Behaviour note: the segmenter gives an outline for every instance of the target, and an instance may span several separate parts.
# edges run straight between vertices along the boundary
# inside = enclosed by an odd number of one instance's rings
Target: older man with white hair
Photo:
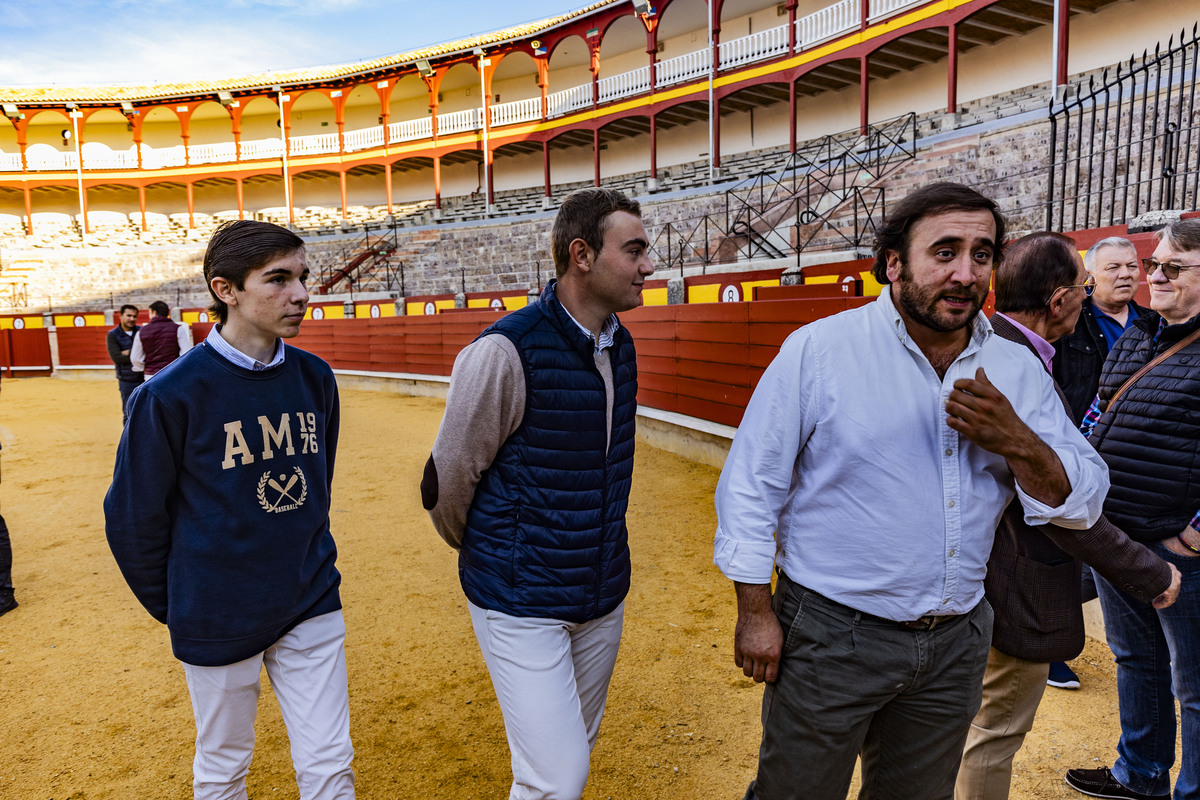
[[[1105,358],[1116,340],[1146,309],[1134,302],[1141,274],[1136,248],[1128,239],[1114,236],[1099,240],[1088,249],[1084,257],[1084,267],[1096,282],[1093,294],[1085,300],[1075,331],[1056,341],[1052,368],[1055,379],[1067,396],[1073,417],[1077,423],[1081,421],[1095,396]]]

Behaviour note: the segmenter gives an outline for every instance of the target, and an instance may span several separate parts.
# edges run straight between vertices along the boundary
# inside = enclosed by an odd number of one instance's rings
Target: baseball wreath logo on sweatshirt
[[[307,495],[307,482],[300,467],[294,467],[294,474],[290,476],[281,472],[276,478],[270,471],[264,472],[257,486],[257,496],[260,506],[269,513],[279,513],[296,509],[305,503]]]

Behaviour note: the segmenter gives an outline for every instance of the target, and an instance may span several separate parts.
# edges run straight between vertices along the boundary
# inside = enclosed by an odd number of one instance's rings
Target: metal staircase
[[[652,257],[665,268],[783,258],[807,250],[823,250],[861,246],[882,220],[885,193],[880,180],[916,155],[916,116],[912,113],[868,128],[864,134],[856,131],[822,137],[786,156],[780,164],[744,179],[725,193],[725,211],[663,225],[651,246]]]

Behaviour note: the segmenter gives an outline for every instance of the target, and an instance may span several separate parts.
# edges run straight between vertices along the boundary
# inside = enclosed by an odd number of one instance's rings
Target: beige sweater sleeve
[[[461,546],[468,511],[481,475],[491,464],[503,443],[517,430],[523,420],[526,386],[520,357],[512,342],[504,336],[496,334],[479,339],[460,352],[453,367],[444,416],[421,484],[422,500],[439,535],[455,549]]]

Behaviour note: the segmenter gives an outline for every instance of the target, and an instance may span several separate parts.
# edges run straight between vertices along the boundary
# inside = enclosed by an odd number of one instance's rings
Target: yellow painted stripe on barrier
[[[667,305],[668,295],[668,291],[666,287],[653,289],[643,289],[643,305],[652,306]]]
[[[687,303],[707,303],[718,302],[720,298],[720,292],[721,284],[705,284],[695,285],[688,288],[687,297]]]

